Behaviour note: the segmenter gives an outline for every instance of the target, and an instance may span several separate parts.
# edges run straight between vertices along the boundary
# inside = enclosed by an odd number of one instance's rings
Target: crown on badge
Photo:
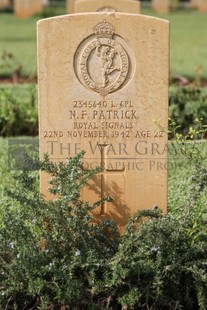
[[[98,24],[97,25],[94,29],[94,32],[97,38],[112,38],[115,31],[114,27],[109,23],[104,20],[104,21]]]

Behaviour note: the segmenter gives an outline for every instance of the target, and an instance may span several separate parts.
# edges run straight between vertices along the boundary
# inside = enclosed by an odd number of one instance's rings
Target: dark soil
[[[15,84],[13,85],[20,84],[29,84],[31,83],[36,84],[37,82],[37,78],[35,77],[17,77],[19,78],[15,77],[1,77],[0,75],[0,84]]]
[[[207,87],[207,81],[206,79],[202,79],[198,81],[196,80],[190,79],[186,77],[178,75],[175,75],[171,77],[170,83],[171,85],[182,86],[186,86],[203,87]],[[22,77],[17,76],[5,77],[0,76],[0,85],[3,84],[29,84],[31,83],[36,84],[37,82],[37,77],[32,76]]]

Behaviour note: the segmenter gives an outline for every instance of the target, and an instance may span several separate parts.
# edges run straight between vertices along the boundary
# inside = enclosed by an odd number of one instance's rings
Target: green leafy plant
[[[5,73],[11,75],[13,82],[17,82],[20,77],[21,77],[22,73],[22,66],[18,61],[13,53],[9,51],[5,50],[4,50],[0,56],[0,75],[3,71],[5,76]]]
[[[28,85],[22,88],[8,87],[0,87],[0,134],[3,136],[29,135],[34,136],[38,134],[38,125],[37,104],[37,100],[36,85]]]
[[[64,305],[76,309],[81,309],[81,305],[93,304],[93,300],[97,300],[97,294],[94,288],[94,284],[102,281],[103,272],[106,268],[108,260],[113,256],[117,249],[119,236],[115,224],[108,220],[103,221],[98,225],[93,222],[92,211],[101,203],[98,202],[92,206],[80,199],[80,191],[84,185],[99,169],[88,171],[84,169],[80,160],[82,153],[73,158],[69,158],[66,163],[53,164],[47,157],[40,164],[41,169],[51,174],[52,178],[50,192],[53,196],[52,200],[46,201],[41,198],[36,186],[37,178],[25,172],[20,173],[16,179],[16,188],[9,191],[9,195],[14,199],[15,204],[8,203],[7,207],[2,210],[0,245],[1,256],[0,269],[0,285],[1,305],[2,309],[38,309],[46,309],[51,304],[58,306]]]
[[[97,224],[93,218],[93,211],[103,202],[99,201],[92,205],[81,199],[80,193],[91,177],[100,172],[99,168],[90,171],[85,170],[81,160],[83,152],[65,162],[55,163],[51,162],[47,156],[38,164],[40,169],[51,176],[49,193],[53,196],[47,200],[43,199],[39,193],[37,173],[28,171],[15,173],[15,181],[8,190],[9,197],[5,200],[0,213],[0,305],[2,309],[30,310],[45,309],[49,310],[84,309],[89,310],[94,309],[129,310],[127,309],[147,310],[206,309],[207,299],[207,214],[206,195],[207,169],[205,163],[205,154],[199,148],[196,141],[187,142],[187,136],[194,138],[198,134],[205,133],[206,128],[191,129],[185,138],[176,132],[177,125],[175,124],[176,143],[182,155],[186,157],[191,163],[191,172],[188,182],[189,187],[184,202],[164,215],[157,206],[150,210],[137,211],[126,226],[123,235],[120,235],[113,220],[104,220]],[[191,143],[191,147],[185,147],[185,143]]]
[[[192,87],[181,87],[172,89],[170,93],[169,106],[169,114],[170,118],[174,120],[179,128],[178,132],[185,136],[189,131],[190,127],[195,129],[199,128],[199,123],[195,120],[202,119],[203,124],[207,124],[207,95],[201,89]],[[173,135],[170,135],[170,138],[173,138]]]
[[[207,253],[205,244],[207,235],[198,238],[196,244],[191,242],[192,240],[189,234],[195,223],[190,222],[190,216],[186,222],[169,214],[164,217],[158,210],[141,212],[134,216],[126,228],[126,232],[119,246],[117,253],[112,262],[112,272],[108,280],[114,293],[118,297],[118,301],[128,309],[205,309],[207,300],[206,287],[207,289],[206,274],[207,268],[206,263]],[[134,228],[138,226],[138,230]]]
[[[206,153],[202,148],[202,144],[196,140],[197,136],[206,134],[207,128],[201,124],[201,120],[197,120],[197,124],[196,128],[190,128],[185,137],[178,132],[179,126],[174,122],[172,122],[175,139],[172,143],[174,143],[176,148],[179,152],[190,164],[191,173],[188,179],[188,190],[183,204],[180,205],[173,209],[169,207],[171,211],[167,215],[163,215],[158,208],[151,210],[139,212],[133,216],[126,227],[125,232],[120,241],[118,250],[111,262],[113,266],[108,278],[108,282],[111,290],[124,309],[206,309],[207,299],[207,231],[206,227],[207,221],[207,206],[206,202],[207,188],[207,176]]]

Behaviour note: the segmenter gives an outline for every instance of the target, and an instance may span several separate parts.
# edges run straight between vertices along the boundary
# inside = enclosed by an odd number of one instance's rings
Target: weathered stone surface
[[[43,5],[42,0],[14,0],[14,8],[15,14],[17,18],[26,18],[30,17],[35,14],[42,11]]]
[[[207,11],[207,0],[197,0],[197,6],[198,10],[202,13],[206,13]]]
[[[50,2],[49,0],[42,0],[43,7],[44,6],[49,6]]]
[[[189,7],[193,8],[197,8],[198,6],[198,4],[199,0],[191,0],[189,4]]]
[[[70,13],[74,13],[74,4],[75,0],[66,0],[66,12],[72,14]]]
[[[102,167],[102,172],[92,180],[82,194],[83,198],[92,202],[111,196],[112,202],[105,203],[94,213],[94,217],[98,219],[113,217],[122,228],[136,210],[148,209],[157,204],[166,213],[167,199],[167,139],[168,105],[169,35],[169,25],[168,21],[152,17],[133,14],[109,13],[74,14],[46,19],[38,22],[38,66],[39,88],[39,122],[40,154],[48,153],[51,159],[55,161],[64,160],[81,150],[85,150],[84,164],[86,168]],[[48,176],[41,174],[41,191],[47,198]]]
[[[74,3],[74,13],[87,12],[118,12],[133,13],[138,14],[140,11],[140,3],[139,1],[131,0],[76,0]]]
[[[0,9],[3,9],[9,6],[10,5],[10,1],[8,0],[0,0]]]
[[[202,13],[206,13],[207,11],[207,1],[205,0],[191,0],[190,2],[190,6],[191,8],[195,8],[197,9]]]
[[[170,8],[170,1],[168,0],[152,0],[152,8],[155,12],[160,13],[168,13]]]

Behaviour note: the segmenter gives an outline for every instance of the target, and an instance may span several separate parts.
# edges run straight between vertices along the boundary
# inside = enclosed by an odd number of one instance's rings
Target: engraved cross
[[[106,185],[106,181],[107,175],[115,174],[119,175],[123,175],[124,170],[125,172],[125,167],[124,167],[121,169],[106,169],[106,149],[108,145],[109,144],[98,144],[100,149],[101,157],[101,168],[102,170],[100,174],[101,178],[101,200],[105,199],[106,198],[105,191]],[[105,203],[104,201],[101,205],[101,208],[100,215],[103,215],[105,212]],[[121,172],[123,173],[120,173]]]

